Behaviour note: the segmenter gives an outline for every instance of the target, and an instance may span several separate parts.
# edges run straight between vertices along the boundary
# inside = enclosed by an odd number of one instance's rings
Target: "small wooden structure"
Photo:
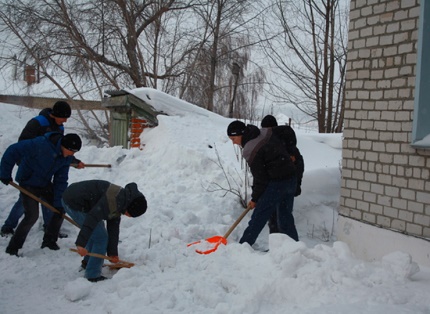
[[[150,127],[154,127],[158,125],[157,115],[162,113],[156,111],[152,106],[141,99],[123,90],[117,91],[106,91],[106,95],[102,100],[102,106],[110,110],[110,138],[109,142],[110,146],[121,146],[124,148],[137,148],[142,149],[142,146],[140,142],[140,136],[144,129]]]

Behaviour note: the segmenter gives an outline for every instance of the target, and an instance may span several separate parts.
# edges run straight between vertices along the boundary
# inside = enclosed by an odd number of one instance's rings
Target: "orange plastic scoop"
[[[251,208],[247,207],[242,213],[239,217],[230,228],[224,236],[215,236],[208,238],[205,240],[198,241],[188,244],[187,247],[191,246],[192,245],[196,245],[198,246],[196,250],[197,253],[202,254],[209,254],[217,250],[221,243],[222,244],[226,245],[227,243],[227,238],[248,212]]]

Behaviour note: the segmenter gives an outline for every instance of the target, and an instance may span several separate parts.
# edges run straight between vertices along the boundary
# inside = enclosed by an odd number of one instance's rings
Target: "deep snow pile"
[[[69,233],[69,238],[59,240],[61,251],[40,250],[42,235],[39,221],[32,229],[18,259],[3,253],[9,239],[0,238],[0,273],[2,280],[0,287],[0,307],[2,313],[185,313],[312,313],[430,313],[429,289],[430,273],[426,268],[420,271],[407,254],[396,252],[385,256],[383,260],[370,263],[355,258],[346,245],[335,238],[336,209],[338,205],[340,180],[341,136],[297,132],[299,145],[305,159],[306,167],[301,196],[296,199],[294,212],[301,241],[296,243],[283,235],[269,235],[266,228],[257,242],[257,249],[271,248],[267,254],[236,243],[249,219],[249,214],[229,237],[229,243],[210,255],[198,255],[188,243],[216,235],[223,235],[243,210],[236,196],[223,190],[214,192],[214,187],[228,187],[225,174],[240,185],[242,168],[237,148],[233,147],[225,133],[229,120],[178,101],[171,116],[159,116],[159,127],[144,132],[141,139],[145,145],[143,150],[85,146],[76,156],[86,163],[101,163],[112,164],[112,168],[70,169],[70,182],[91,179],[105,179],[120,185],[136,182],[147,198],[149,207],[146,214],[136,219],[122,218],[119,252],[121,259],[136,263],[134,267],[117,271],[103,270],[110,280],[94,284],[87,281],[79,270],[81,257],[67,249],[73,246],[78,229],[65,221],[62,228]],[[0,154],[15,141],[27,121],[38,112],[32,110],[23,110],[11,105],[0,104]],[[0,185],[0,219],[2,224],[18,195],[12,186]],[[70,132],[76,126],[71,119],[65,128]],[[165,96],[151,94],[152,98]]]

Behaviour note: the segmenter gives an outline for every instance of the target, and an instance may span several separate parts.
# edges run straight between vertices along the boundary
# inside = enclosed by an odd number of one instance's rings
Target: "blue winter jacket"
[[[9,146],[6,150],[1,160],[0,167],[0,178],[10,178],[12,175],[12,171],[15,164],[19,162],[18,170],[15,179],[23,187],[27,186],[41,188],[47,187],[52,181],[54,196],[54,207],[62,207],[61,201],[61,197],[68,184],[68,177],[69,167],[73,159],[73,156],[64,157],[61,150],[61,144],[62,134],[55,132],[50,132],[42,136],[37,137],[33,139],[23,140]]]

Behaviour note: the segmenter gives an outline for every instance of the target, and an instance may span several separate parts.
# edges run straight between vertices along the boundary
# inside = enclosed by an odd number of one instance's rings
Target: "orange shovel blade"
[[[227,240],[225,237],[219,236],[215,236],[205,240],[204,242],[200,241],[198,241],[188,244],[187,246],[195,245],[196,244],[201,244],[199,245],[203,248],[198,248],[197,247],[196,252],[200,254],[209,254],[215,251],[216,251],[220,244],[224,244],[225,245],[227,244]]]

